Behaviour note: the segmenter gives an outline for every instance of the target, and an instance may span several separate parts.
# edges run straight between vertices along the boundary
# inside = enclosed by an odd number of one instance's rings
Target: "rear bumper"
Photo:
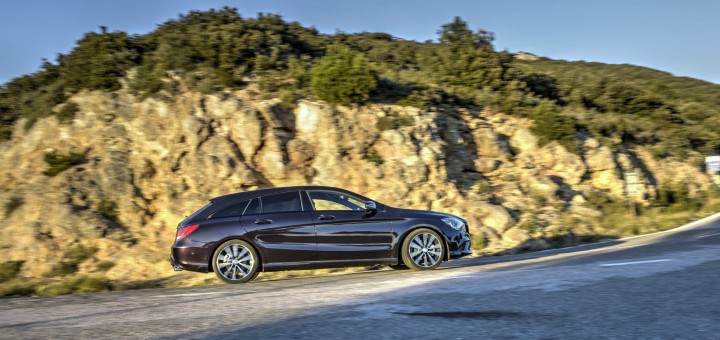
[[[170,258],[170,262],[172,267],[174,271],[181,271],[184,269],[178,265],[175,261],[173,256],[171,253]]]
[[[185,270],[199,272],[208,272],[208,271],[207,248],[189,247],[172,247],[171,250],[170,261],[171,265],[175,271]]]

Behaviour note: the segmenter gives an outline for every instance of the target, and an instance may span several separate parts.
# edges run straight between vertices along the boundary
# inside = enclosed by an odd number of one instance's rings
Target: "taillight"
[[[198,224],[194,224],[196,225],[191,225],[183,227],[177,230],[176,241],[177,242],[183,239],[189,235],[196,230],[199,226]]]

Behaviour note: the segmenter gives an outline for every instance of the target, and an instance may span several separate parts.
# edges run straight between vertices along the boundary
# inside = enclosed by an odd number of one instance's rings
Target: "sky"
[[[634,64],[720,84],[720,1],[714,0],[489,0],[373,0],[351,1],[325,0],[238,0],[234,1],[146,0],[103,1],[93,0],[24,0],[20,1],[0,0],[0,85],[18,76],[38,71],[43,59],[54,61],[58,53],[68,54],[85,32],[98,31],[100,26],[106,26],[111,31],[123,31],[133,34],[146,34],[163,22],[194,9],[204,10],[226,6],[235,7],[245,17],[255,17],[258,12],[280,14],[287,21],[297,21],[306,26],[314,27],[323,33],[385,32],[399,38],[419,41],[436,40],[439,27],[459,15],[473,30],[482,29],[495,33],[495,50],[523,51],[554,59],[593,61],[616,64]]]

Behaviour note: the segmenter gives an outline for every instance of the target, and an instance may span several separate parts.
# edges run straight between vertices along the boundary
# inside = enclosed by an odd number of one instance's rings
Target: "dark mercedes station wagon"
[[[389,207],[352,192],[339,188],[315,186],[303,186],[264,189],[232,194],[218,197],[179,224],[171,255],[173,269],[203,272],[213,271],[222,280],[228,283],[242,283],[253,279],[262,271],[271,271],[385,264],[395,269],[406,268],[419,270],[436,268],[442,261],[471,254],[468,225],[465,220],[448,214]]]

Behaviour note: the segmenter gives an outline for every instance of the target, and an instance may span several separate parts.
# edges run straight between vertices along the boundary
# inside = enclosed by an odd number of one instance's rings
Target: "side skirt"
[[[268,263],[263,265],[263,272],[268,272],[290,270],[315,269],[366,266],[381,264],[393,265],[398,264],[398,258],[381,258],[379,259],[357,260],[320,261],[294,262]]]

